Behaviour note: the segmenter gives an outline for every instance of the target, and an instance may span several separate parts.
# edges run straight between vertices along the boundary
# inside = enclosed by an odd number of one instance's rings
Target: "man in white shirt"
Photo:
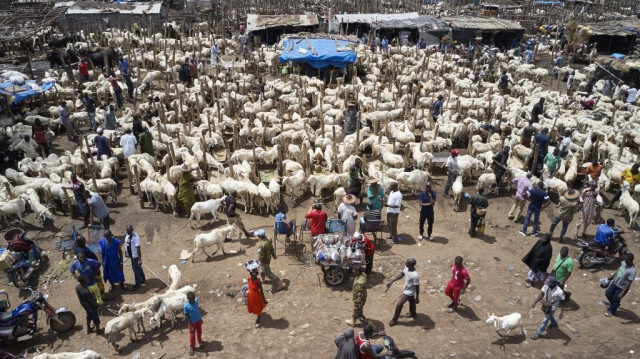
[[[387,221],[389,226],[390,232],[389,238],[395,241],[398,237],[397,228],[399,215],[403,198],[402,194],[398,189],[398,184],[394,182],[390,184],[390,193],[386,204],[387,210]]]
[[[449,191],[458,173],[459,168],[457,162],[457,158],[460,153],[457,149],[452,149],[450,153],[451,153],[446,162],[445,166],[447,169],[447,179],[445,184],[443,196],[447,198],[453,198],[449,195]]]
[[[574,83],[575,75],[575,71],[572,71],[568,77],[567,80],[566,84],[567,88],[567,94],[570,95]]]
[[[123,151],[124,157],[127,158],[131,155],[136,153],[136,149],[137,141],[136,137],[132,134],[132,130],[128,128],[125,132],[125,135],[121,137],[120,142],[120,146],[122,147]]]
[[[133,229],[132,225],[128,225],[126,229],[125,240],[126,256],[130,258],[135,279],[135,286],[130,290],[134,291],[140,287],[146,280],[146,278],[142,268],[142,264],[140,242],[139,236]]]
[[[565,136],[561,142],[559,150],[559,153],[560,157],[564,158],[568,155],[571,142],[571,131],[570,129],[566,129],[564,133],[564,137]]]
[[[389,326],[393,326],[396,324],[405,302],[409,301],[410,315],[414,320],[417,317],[416,306],[419,302],[419,283],[420,283],[418,271],[415,269],[416,261],[412,256],[407,261],[404,269],[386,285],[387,289],[396,281],[404,277],[405,279],[405,283],[402,294],[398,300],[395,310],[394,316],[389,323]]]
[[[533,309],[539,301],[543,301],[543,306],[547,303],[551,306],[545,314],[545,317],[541,325],[537,331],[532,337],[533,340],[538,340],[550,322],[549,328],[557,328],[558,324],[554,317],[555,312],[560,306],[560,313],[558,317],[559,319],[563,318],[564,303],[565,295],[563,290],[558,285],[556,278],[553,276],[549,276],[545,282],[545,285],[542,287],[541,292],[531,307]]]
[[[26,134],[23,139],[19,140],[14,146],[10,146],[12,150],[21,150],[24,154],[25,159],[26,157],[34,159],[39,156],[37,152],[37,145],[35,141],[31,141],[31,138]]]
[[[84,198],[87,199],[87,203],[89,207],[89,221],[93,220],[94,213],[99,219],[102,225],[104,230],[108,230],[110,225],[110,220],[109,211],[105,203],[98,193],[91,194],[89,191],[85,191],[85,195]]]

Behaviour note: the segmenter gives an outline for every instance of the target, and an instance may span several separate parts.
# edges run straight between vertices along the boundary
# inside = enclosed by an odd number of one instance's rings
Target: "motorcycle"
[[[67,307],[63,307],[56,309],[48,303],[48,296],[38,292],[29,287],[24,287],[31,292],[32,297],[18,306],[11,312],[7,312],[11,305],[6,291],[0,291],[0,295],[4,294],[6,299],[0,300],[0,338],[4,343],[8,340],[17,341],[18,338],[27,335],[33,336],[37,332],[38,311],[41,310],[45,312],[47,317],[47,323],[54,332],[61,333],[71,330],[75,325],[76,321],[76,317]]]
[[[32,241],[24,238],[26,231],[15,228],[6,232],[4,236],[5,239],[8,243],[17,237],[22,240],[28,243],[31,248],[28,253],[24,252],[11,252],[11,257],[14,261],[9,267],[4,270],[8,277],[10,282],[12,282],[16,288],[23,288],[27,286],[31,277],[43,264],[47,262],[48,258],[39,247]]]
[[[406,358],[415,358],[415,352],[408,350],[402,350],[398,349],[395,343],[394,339],[384,334],[383,339],[383,344],[386,350],[392,353],[391,358],[397,359]]]
[[[622,235],[627,233],[619,229],[614,230],[615,237],[614,241],[616,250],[610,251],[606,248],[602,248],[580,240],[577,244],[582,249],[577,258],[580,268],[589,268],[598,264],[608,264],[612,263],[617,259],[624,260],[624,257],[628,250],[626,242]]]

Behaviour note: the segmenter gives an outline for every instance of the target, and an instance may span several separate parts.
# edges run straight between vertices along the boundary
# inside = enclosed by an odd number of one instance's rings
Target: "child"
[[[255,325],[256,329],[260,327],[260,317],[264,308],[268,303],[265,298],[261,281],[258,276],[259,260],[252,260],[245,264],[245,268],[249,271],[250,275],[248,282],[248,287],[247,306],[248,312],[257,315]]]
[[[203,345],[201,336],[202,332],[202,323],[203,323],[199,308],[199,304],[193,292],[188,292],[187,295],[188,302],[184,306],[184,310],[185,316],[188,320],[188,326],[190,333],[190,355],[193,356],[195,347],[196,336],[201,349]]]

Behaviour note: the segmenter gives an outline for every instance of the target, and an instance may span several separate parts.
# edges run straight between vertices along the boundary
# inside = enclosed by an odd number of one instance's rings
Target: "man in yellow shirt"
[[[622,172],[621,176],[622,180],[630,185],[630,191],[632,192],[635,186],[640,183],[640,164],[636,163],[632,167],[627,169]],[[609,205],[609,209],[613,207],[614,203],[620,199],[622,192],[622,184],[620,189],[615,195]]]

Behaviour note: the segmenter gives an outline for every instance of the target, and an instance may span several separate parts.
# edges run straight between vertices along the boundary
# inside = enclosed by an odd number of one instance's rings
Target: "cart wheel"
[[[324,279],[327,285],[332,286],[337,286],[343,283],[345,278],[345,274],[343,270],[341,268],[335,269],[331,268],[325,271],[324,272]]]

